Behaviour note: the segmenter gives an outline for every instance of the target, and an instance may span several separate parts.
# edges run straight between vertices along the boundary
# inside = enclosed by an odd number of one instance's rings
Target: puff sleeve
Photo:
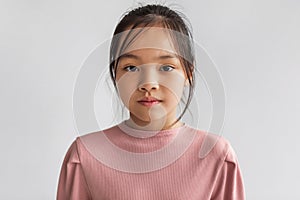
[[[57,194],[57,200],[91,200],[91,196],[85,178],[80,161],[77,149],[76,141],[74,141],[68,150],[65,156],[61,169],[58,183]]]
[[[236,155],[231,146],[230,146],[227,154],[225,158],[222,166],[217,176],[217,177],[214,189],[211,200],[244,200],[246,199],[245,194],[243,181],[241,172],[237,159]]]

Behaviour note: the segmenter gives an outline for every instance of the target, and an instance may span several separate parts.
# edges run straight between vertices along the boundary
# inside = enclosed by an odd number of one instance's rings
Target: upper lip
[[[149,102],[160,101],[162,101],[154,97],[144,97],[140,99],[139,98],[138,102]]]

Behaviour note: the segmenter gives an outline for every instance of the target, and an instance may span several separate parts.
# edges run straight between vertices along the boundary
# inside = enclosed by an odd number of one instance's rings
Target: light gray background
[[[76,136],[72,112],[72,91],[80,66],[89,53],[95,46],[111,36],[113,30],[122,13],[138,3],[134,1],[65,1],[6,0],[0,2],[0,77],[1,102],[0,107],[1,138],[0,143],[0,199],[55,199],[57,182],[62,161],[67,149]],[[299,90],[300,80],[299,75],[300,53],[300,2],[296,0],[267,0],[187,1],[167,1],[167,5],[175,3],[181,6],[180,10],[187,15],[193,26],[195,39],[202,43],[218,66],[224,82],[227,97],[226,118],[223,135],[229,139],[237,154],[244,177],[247,199],[254,200],[300,199],[299,189],[300,183],[299,141],[300,97]]]

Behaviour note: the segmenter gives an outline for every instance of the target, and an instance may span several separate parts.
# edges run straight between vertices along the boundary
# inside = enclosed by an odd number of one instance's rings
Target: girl
[[[66,154],[62,167],[59,180],[57,195],[57,200],[122,200],[158,199],[207,200],[211,199],[226,200],[241,200],[245,199],[242,177],[236,156],[228,141],[220,137],[212,150],[203,158],[199,158],[199,151],[204,142],[205,135],[214,140],[216,136],[191,127],[181,121],[191,101],[194,88],[194,60],[193,41],[191,33],[183,19],[178,13],[164,6],[158,5],[145,5],[137,8],[127,13],[117,25],[111,42],[110,57],[110,75],[116,90],[123,103],[129,111],[130,118],[108,129],[78,137],[73,143]],[[178,115],[178,106],[181,99],[186,105]],[[185,92],[189,93],[186,99]]]

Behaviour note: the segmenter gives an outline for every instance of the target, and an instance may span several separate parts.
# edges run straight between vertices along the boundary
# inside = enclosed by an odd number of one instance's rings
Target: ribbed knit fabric
[[[210,134],[207,136],[219,137],[214,147],[205,158],[199,158],[199,152],[207,133],[185,125],[181,127],[157,132],[136,130],[127,126],[123,121],[121,124],[115,126],[100,132],[91,133],[77,138],[70,147],[66,155],[62,166],[58,185],[57,196],[57,200],[211,200],[241,200],[245,199],[243,183],[241,173],[235,153],[226,139]],[[145,160],[146,165],[142,164],[139,172],[129,171],[135,166],[134,161],[126,162],[126,159],[134,159],[134,156],[144,155],[154,153],[154,157]],[[178,138],[180,133],[188,138],[194,133],[192,140],[184,151],[176,157],[177,154],[176,147],[181,148],[183,140]],[[102,134],[109,140],[109,147],[115,147],[107,151],[109,161],[104,161],[105,152],[97,152],[107,144],[99,142]],[[126,155],[117,160],[113,159],[114,150],[122,152]],[[170,163],[163,165],[164,162],[170,158],[165,155],[176,158]],[[162,149],[167,149],[166,147],[170,148],[167,154],[163,154]],[[110,163],[120,162],[116,167],[112,167]],[[176,141],[180,143],[172,146]],[[154,166],[161,166],[159,169]],[[171,155],[173,151],[175,155]],[[124,161],[122,165],[122,158]]]

